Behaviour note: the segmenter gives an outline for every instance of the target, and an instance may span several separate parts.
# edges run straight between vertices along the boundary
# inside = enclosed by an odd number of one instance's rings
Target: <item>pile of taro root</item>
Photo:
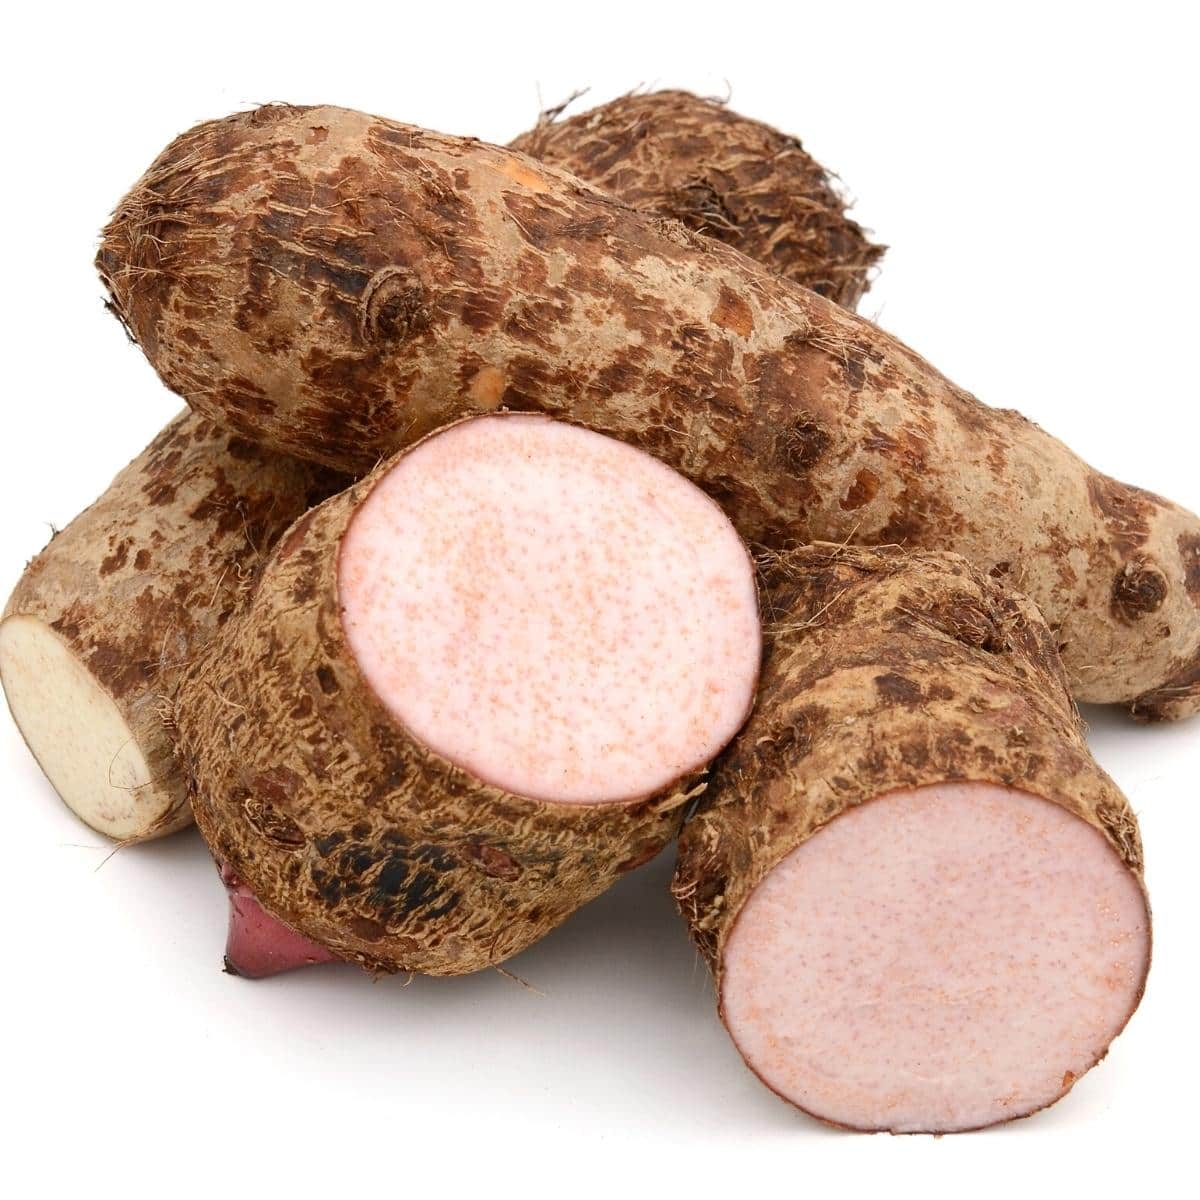
[[[88,826],[124,844],[198,825],[232,897],[228,970],[252,978],[336,959],[376,972],[467,973],[502,964],[678,838],[673,896],[715,982],[720,1016],[748,1067],[787,1102],[848,1129],[947,1132],[988,1126],[1049,1106],[1102,1058],[1142,997],[1152,942],[1138,826],[1127,800],[1089,754],[1075,701],[1122,705],[1139,721],[1180,720],[1200,710],[1200,520],[1167,500],[1099,474],[1016,411],[987,407],[854,311],[880,256],[801,143],[708,99],[665,92],[633,95],[570,119],[554,111],[506,148],[335,107],[266,106],[196,126],[166,147],[115,210],[96,258],[113,313],[186,408],[25,571],[0,623],[0,674],[16,723],[58,793]]]

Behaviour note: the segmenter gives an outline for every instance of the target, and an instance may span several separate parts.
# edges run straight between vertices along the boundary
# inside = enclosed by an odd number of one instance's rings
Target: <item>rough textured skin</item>
[[[645,216],[574,178],[516,153],[336,108],[269,107],[199,126],[172,143],[117,209],[97,259],[119,313],[165,381],[193,405],[270,446],[356,472],[455,417],[504,406],[565,416],[659,455],[721,502],[746,540],[770,547],[820,539],[955,550],[1035,598],[1055,630],[1078,699],[1133,703],[1145,717],[1180,717],[1200,708],[1200,590],[1195,563],[1200,520],[1169,502],[1101,476],[1016,412],[988,409],[881,330],[672,220]]]
[[[748,896],[772,868],[820,828],[853,806],[892,792],[950,781],[975,781],[1020,789],[1060,805],[1099,830],[1141,884],[1143,861],[1137,822],[1123,795],[1092,759],[1048,629],[1033,603],[979,573],[958,556],[820,545],[783,553],[767,563],[762,581],[767,646],[756,711],[711,772],[709,792],[681,834],[673,892],[714,977],[720,997],[723,948]]]
[[[297,516],[345,483],[328,470],[266,451],[241,436],[187,411],[163,430],[145,451],[117,476],[102,497],[54,538],[30,564],[10,598],[4,615],[24,614],[42,620],[63,637],[116,704],[149,764],[159,817],[132,842],[167,834],[191,823],[185,783],[174,759],[170,708],[181,673],[243,601],[268,549]]]
[[[575,174],[643,212],[675,218],[694,231],[725,242],[779,274],[853,310],[869,286],[870,270],[883,253],[847,215],[847,207],[829,172],[807,154],[799,140],[730,110],[721,102],[682,91],[668,90],[625,96],[560,122],[561,108],[546,112],[535,128],[509,143],[514,149]]]
[[[488,786],[418,743],[394,721],[366,683],[346,641],[337,589],[338,549],[353,514],[390,463],[379,472],[301,518],[285,536],[263,572],[251,603],[183,680],[176,707],[180,754],[193,785],[192,803],[199,828],[218,859],[246,884],[267,912],[313,941],[371,971],[461,974],[496,964],[537,940],[628,870],[649,860],[675,835],[687,802],[703,788],[703,771],[642,802],[592,805],[535,801]]]

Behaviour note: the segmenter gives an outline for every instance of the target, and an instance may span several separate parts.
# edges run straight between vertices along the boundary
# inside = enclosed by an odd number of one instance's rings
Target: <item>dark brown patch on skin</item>
[[[134,567],[140,571],[144,571],[148,569],[151,563],[152,558],[150,549],[142,548],[136,554],[134,560]]]
[[[327,664],[323,664],[314,672],[323,693],[327,695],[333,695],[338,691],[340,686],[335,673]]]
[[[747,302],[728,288],[722,288],[710,317],[713,322],[722,328],[729,330],[744,339],[749,338],[754,329],[753,314]]]
[[[815,421],[806,417],[802,417],[780,433],[776,450],[777,457],[792,471],[802,474],[812,469],[821,459],[831,445],[832,439],[828,431]]]
[[[874,682],[877,691],[888,703],[906,706],[917,706],[923,702],[924,696],[921,686],[911,679],[893,671],[876,676]]]
[[[279,547],[278,556],[281,560],[289,558],[299,550],[304,541],[315,515],[312,511],[298,520]]]
[[[292,819],[278,809],[271,799],[271,795],[287,795],[287,790],[271,776],[260,775],[254,779],[254,787],[262,794],[249,797],[242,804],[247,821],[261,836],[277,846],[291,850],[299,849],[307,843],[304,833]]]
[[[498,847],[471,842],[467,842],[462,849],[463,858],[485,875],[507,882],[515,881],[522,873],[522,866],[506,852]]]
[[[1123,484],[1097,472],[1091,472],[1087,482],[1089,498],[1094,509],[1103,521],[1116,549],[1122,554],[1133,554],[1145,544],[1150,534],[1150,520],[1159,507],[1158,498],[1143,490]]]
[[[848,511],[856,510],[868,504],[877,495],[880,484],[880,478],[868,468],[863,468],[858,472],[852,485],[846,494],[839,503],[841,508]]]
[[[109,575],[125,566],[128,561],[131,542],[127,539],[122,539],[111,554],[102,560],[99,567],[99,573],[101,577]]]
[[[1184,567],[1185,577],[1185,588],[1195,604],[1200,607],[1200,533],[1180,535],[1177,541],[1179,551]]]
[[[1111,609],[1114,616],[1121,620],[1132,623],[1158,611],[1165,601],[1168,593],[1168,584],[1161,571],[1144,559],[1138,559],[1128,564],[1114,579],[1112,590]]]
[[[113,698],[119,702],[142,689],[154,678],[155,670],[153,659],[145,658],[132,658],[126,654],[123,647],[106,642],[98,642],[86,658],[87,667],[105,686]]]

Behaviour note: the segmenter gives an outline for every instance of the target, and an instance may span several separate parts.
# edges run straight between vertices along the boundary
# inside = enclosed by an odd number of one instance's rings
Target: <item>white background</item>
[[[2,314],[6,353],[0,457],[0,587],[7,591],[27,558],[89,502],[178,408],[103,308],[90,260],[105,215],[162,146],[191,123],[263,101],[333,102],[490,140],[508,140],[550,103],[587,84],[596,103],[643,82],[732,95],[735,108],[796,133],[858,196],[857,217],[892,247],[863,309],[989,403],[1022,409],[1101,468],[1200,509],[1197,326],[1196,40],[1183,4],[1102,5],[570,4],[260,4],[20,6],[5,18]],[[1191,1188],[1196,1084],[1200,725],[1144,729],[1093,711],[1093,745],[1141,815],[1156,919],[1156,957],[1144,1006],[1106,1061],[1052,1111],[994,1132],[941,1139],[836,1134],[794,1113],[751,1079],[717,1025],[708,983],[666,896],[667,859],[634,876],[511,965],[540,995],[494,973],[463,979],[371,982],[351,968],[325,968],[252,985],[220,974],[225,913],[219,885],[195,833],[114,855],[59,805],[7,720],[0,723],[0,779],[8,832],[0,888],[5,920],[0,1189],[13,1196],[306,1195],[550,1195],[749,1194],[773,1184],[789,1195],[1174,1195]]]

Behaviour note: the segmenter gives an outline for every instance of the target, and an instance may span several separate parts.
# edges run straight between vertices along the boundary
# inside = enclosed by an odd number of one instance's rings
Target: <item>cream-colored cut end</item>
[[[37,617],[15,614],[0,622],[0,680],[16,723],[35,758],[64,802],[91,828],[115,840],[140,839],[169,831],[172,826],[157,827],[171,806],[173,799],[152,783],[152,773],[133,732],[114,701],[62,637]]]

